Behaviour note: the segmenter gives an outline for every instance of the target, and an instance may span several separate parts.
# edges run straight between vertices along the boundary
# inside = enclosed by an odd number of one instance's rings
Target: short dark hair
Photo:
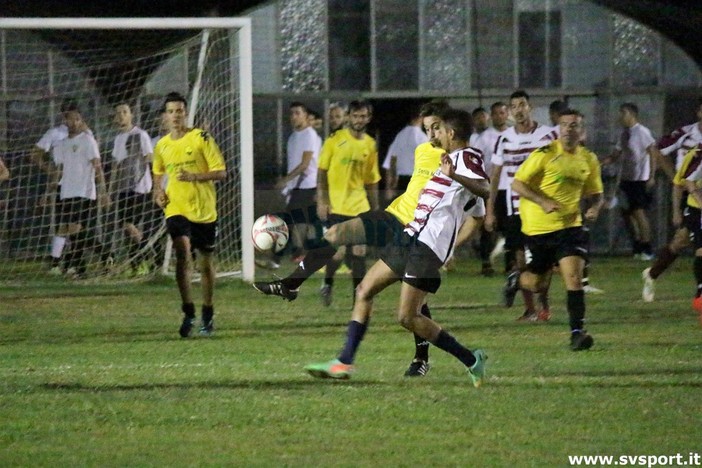
[[[501,101],[497,101],[490,106],[490,110],[493,111],[497,108],[500,107],[506,107],[507,105],[507,104]]]
[[[631,102],[626,102],[620,105],[620,109],[621,111],[625,111],[625,110],[630,112],[636,116],[638,116],[639,110],[638,106],[635,104]]]
[[[439,114],[439,115],[445,126],[453,129],[455,135],[454,139],[468,141],[473,131],[473,126],[472,117],[470,113],[464,110],[460,109],[447,108]]]
[[[447,101],[442,99],[435,99],[422,105],[420,109],[419,115],[423,118],[433,116],[437,116],[444,110],[449,108],[449,105]]]
[[[321,119],[321,114],[320,114],[316,111],[311,109],[307,109],[307,111],[308,115],[313,117],[315,119]]]
[[[515,90],[510,96],[510,100],[514,99],[523,98],[527,100],[527,101],[531,100],[529,95],[526,91],[522,90]]]
[[[488,113],[486,109],[483,107],[478,107],[474,109],[471,114],[474,117],[478,115],[476,114],[483,113]]]
[[[187,109],[187,102],[184,96],[181,94],[177,92],[171,92],[166,95],[166,96],[164,100],[164,110],[168,102],[182,102]]]
[[[577,117],[584,118],[584,115],[579,111],[575,109],[564,107],[559,112],[559,117],[564,116],[572,115]]]
[[[307,106],[303,103],[299,101],[294,101],[290,103],[289,108],[290,109],[297,107],[300,107],[304,112],[309,114],[311,112],[310,111]]]
[[[563,101],[561,100],[555,100],[550,103],[549,108],[549,112],[551,112],[560,113],[568,108],[567,104]]]
[[[369,101],[363,100],[354,100],[349,103],[348,113],[350,113],[364,109],[368,110],[369,114],[373,114],[373,108]]]
[[[75,99],[71,98],[67,98],[62,101],[62,102],[60,106],[60,111],[61,113],[65,113],[71,111],[75,111],[80,112],[78,105]]]

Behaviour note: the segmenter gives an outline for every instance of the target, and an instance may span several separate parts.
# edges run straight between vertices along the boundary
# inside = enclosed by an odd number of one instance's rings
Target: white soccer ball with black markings
[[[269,252],[280,252],[286,245],[289,238],[289,233],[287,225],[282,218],[275,215],[267,214],[258,218],[254,223],[252,229],[252,239],[254,246],[258,251],[266,253]]]

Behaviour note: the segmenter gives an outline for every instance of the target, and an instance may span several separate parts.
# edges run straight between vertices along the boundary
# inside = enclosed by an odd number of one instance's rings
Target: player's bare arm
[[[323,169],[318,169],[317,188],[317,214],[321,221],[326,221],[330,212],[330,206],[329,191],[327,171]]]
[[[492,232],[495,228],[496,220],[494,212],[495,204],[497,196],[502,169],[502,165],[494,165],[492,171],[490,185],[490,191],[486,206],[485,227],[488,232]]]
[[[675,168],[673,163],[671,159],[663,155],[660,151],[656,144],[652,144],[647,150],[651,158],[651,169],[652,179],[655,172],[655,169],[660,168],[672,181],[675,176]]]
[[[511,186],[513,191],[517,193],[519,196],[529,200],[539,205],[545,213],[551,213],[560,209],[561,207],[559,203],[541,192],[530,187],[525,183],[515,178]]]
[[[202,173],[192,173],[181,169],[177,176],[177,180],[184,182],[196,182],[219,181],[226,179],[226,170],[210,171]]]
[[[483,179],[472,179],[455,173],[455,168],[449,156],[444,154],[441,161],[441,170],[444,175],[458,182],[467,189],[477,196],[486,199],[490,196],[490,186],[487,180]]]
[[[586,203],[588,207],[584,215],[586,221],[590,222],[594,222],[598,218],[600,210],[604,204],[604,198],[602,193],[601,193],[591,195],[586,199]]]
[[[95,173],[97,185],[98,199],[99,204],[103,207],[109,207],[111,204],[111,199],[109,194],[107,190],[104,173],[101,163],[99,159],[93,159],[92,162],[93,168],[95,169]]]
[[[169,201],[167,196],[165,192],[162,187],[163,183],[162,185],[164,174],[154,174],[154,178],[152,192],[152,196],[154,201],[156,205],[163,209],[167,206]]]
[[[380,206],[379,204],[378,187],[378,183],[371,184],[365,184],[365,188],[370,206],[371,211],[378,210]]]
[[[281,177],[274,187],[279,190],[284,188],[288,183],[296,178],[305,172],[309,166],[312,160],[313,155],[313,151],[305,151],[302,155],[302,161],[289,173],[285,176]]]

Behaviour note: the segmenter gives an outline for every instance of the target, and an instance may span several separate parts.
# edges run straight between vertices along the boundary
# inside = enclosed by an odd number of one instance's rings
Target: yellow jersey
[[[445,152],[443,149],[434,147],[430,142],[419,144],[415,150],[414,163],[414,170],[405,192],[392,201],[385,210],[397,218],[405,226],[414,219],[414,214],[418,201],[420,193],[439,166],[441,157]]]
[[[679,169],[676,173],[673,180],[673,184],[679,186],[685,189],[685,185],[686,178],[696,170],[702,162],[702,151],[700,150],[702,145],[698,145],[686,153]],[[687,205],[694,208],[700,208],[700,205],[694,197],[689,193],[686,201]],[[702,187],[702,180],[697,180],[694,184],[698,187]]]
[[[366,185],[377,183],[381,179],[378,167],[378,155],[374,139],[365,133],[361,139],[356,138],[345,128],[335,132],[327,138],[322,147],[319,159],[318,168],[327,171],[331,213],[346,216],[355,216],[369,210],[370,206],[365,188]]]
[[[181,170],[192,173],[203,173],[226,170],[224,159],[216,143],[209,133],[200,129],[192,128],[181,138],[174,140],[169,134],[161,138],[154,149],[153,158],[153,173],[157,175],[168,174],[168,184],[166,188],[166,193],[169,201],[164,210],[166,218],[180,215],[195,223],[208,223],[213,222],[217,219],[215,186],[213,181],[193,182],[178,181],[177,176]]]
[[[603,192],[599,162],[595,154],[582,146],[578,146],[575,153],[566,153],[558,139],[551,143],[532,152],[515,173],[515,179],[524,183],[531,188],[551,198],[560,204],[560,209],[548,214],[537,204],[525,198],[520,198],[520,215],[522,222],[522,232],[530,236],[549,233],[571,227],[582,226],[580,202],[583,197]]]

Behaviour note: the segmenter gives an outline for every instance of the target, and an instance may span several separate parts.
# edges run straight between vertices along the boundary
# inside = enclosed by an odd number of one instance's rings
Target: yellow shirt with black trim
[[[542,193],[560,204],[560,209],[548,214],[537,204],[525,198],[520,198],[520,215],[522,222],[522,232],[530,236],[544,234],[582,225],[580,202],[583,197],[603,192],[599,161],[595,155],[583,146],[578,146],[574,153],[569,153],[564,150],[559,139],[532,152],[515,173],[515,179],[521,181],[534,190]]]
[[[220,150],[211,135],[206,131],[196,128],[191,128],[183,137],[174,140],[169,134],[161,138],[154,149],[153,166],[153,173],[157,175],[167,174],[168,180],[166,191],[169,201],[164,210],[166,218],[180,215],[195,223],[207,223],[214,222],[217,218],[216,201],[216,191],[214,181],[191,182],[179,181],[176,177],[181,170],[197,174],[226,170],[225,162]]]
[[[686,177],[696,170],[702,161],[702,151],[699,144],[698,146],[692,149],[686,153],[679,169],[676,173],[673,180],[673,184],[682,187],[684,190],[686,185]],[[694,208],[700,208],[700,205],[694,197],[689,193],[686,201],[687,205]],[[698,187],[702,187],[702,180],[697,180],[694,184]]]
[[[396,217],[404,226],[413,220],[420,193],[433,174],[439,168],[441,157],[445,152],[443,149],[435,147],[428,141],[417,146],[415,150],[413,174],[404,193],[393,200],[391,204],[385,210]]]
[[[318,168],[327,171],[331,213],[346,216],[356,216],[361,213],[368,211],[370,207],[365,186],[376,183],[381,179],[378,167],[378,155],[374,139],[366,134],[360,139],[355,138],[348,129],[344,128],[335,132],[327,138],[321,150],[319,159]]]

